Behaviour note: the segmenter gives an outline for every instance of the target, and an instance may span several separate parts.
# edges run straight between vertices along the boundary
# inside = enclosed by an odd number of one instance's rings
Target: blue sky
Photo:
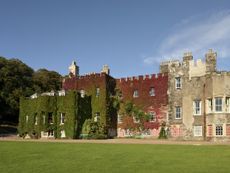
[[[72,60],[76,60],[80,68],[80,74],[84,74],[90,72],[99,72],[104,64],[108,64],[111,70],[111,75],[115,77],[120,77],[133,76],[142,74],[157,73],[159,70],[159,63],[164,60],[181,58],[186,51],[192,51],[195,59],[202,58],[209,48],[213,48],[218,53],[218,68],[222,70],[230,70],[230,0],[121,0],[31,0],[0,0],[0,55],[9,58],[18,58],[36,70],[40,68],[45,68],[56,71],[63,75],[68,74],[68,68]]]

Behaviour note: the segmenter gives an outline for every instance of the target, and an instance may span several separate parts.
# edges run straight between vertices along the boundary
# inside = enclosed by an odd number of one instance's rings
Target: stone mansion
[[[106,126],[108,137],[129,137],[136,134],[134,131],[138,131],[138,135],[144,137],[158,137],[164,122],[168,138],[172,138],[190,140],[230,140],[230,72],[220,71],[216,69],[217,54],[210,49],[205,55],[205,59],[194,60],[191,53],[185,53],[182,61],[172,61],[162,62],[160,66],[160,73],[116,79],[111,76],[109,67],[105,65],[100,73],[92,73],[85,75],[79,75],[79,68],[74,61],[69,68],[69,76],[64,78],[62,84],[62,91],[56,92],[50,92],[39,94],[35,94],[29,98],[21,98],[20,105],[19,128],[22,133],[32,134],[37,133],[39,137],[72,138],[78,138],[82,132],[83,125],[86,119],[90,119]],[[124,112],[118,110],[122,108],[114,108],[113,99],[119,96],[120,103],[130,102],[141,112],[149,116],[148,120],[143,120],[142,125],[138,126],[141,122],[137,117],[125,118]]]

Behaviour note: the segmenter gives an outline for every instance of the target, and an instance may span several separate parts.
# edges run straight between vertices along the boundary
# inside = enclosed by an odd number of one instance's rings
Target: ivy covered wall
[[[71,91],[64,96],[40,96],[34,99],[26,98],[21,98],[20,103],[20,108],[19,123],[18,130],[20,135],[23,136],[27,134],[32,137],[41,138],[41,132],[47,132],[51,130],[54,132],[54,138],[61,138],[61,131],[64,131],[66,138],[77,138],[80,134],[82,125],[87,118],[91,118],[91,112],[90,97],[86,97],[82,98],[76,91]],[[64,118],[61,121],[61,113]]]
[[[56,117],[56,105],[56,97],[44,96],[40,97],[36,98],[38,99],[30,99],[22,97],[20,100],[20,107],[19,124],[18,128],[19,134],[23,136],[23,135],[28,134],[31,136],[35,136],[40,137],[41,133],[39,132],[44,131],[46,131],[50,129],[54,129],[55,131]],[[49,124],[48,121],[48,114],[52,114],[53,120],[53,124]]]
[[[90,97],[91,109],[92,120],[94,120],[99,114],[99,118],[98,121],[101,125],[105,126],[107,130],[111,130],[112,129],[116,131],[117,110],[113,107],[113,99],[112,99],[115,94],[116,80],[110,76],[104,73],[99,73],[101,74],[93,74],[82,76],[73,77],[69,78],[65,78],[63,82],[63,89],[68,90],[84,91],[86,95]]]

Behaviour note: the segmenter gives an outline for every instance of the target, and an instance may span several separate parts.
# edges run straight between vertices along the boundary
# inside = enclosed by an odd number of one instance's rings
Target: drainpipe
[[[205,94],[206,80],[206,76],[205,78],[205,82],[203,86],[203,97],[204,107],[203,122],[203,139],[206,140],[206,103]]]

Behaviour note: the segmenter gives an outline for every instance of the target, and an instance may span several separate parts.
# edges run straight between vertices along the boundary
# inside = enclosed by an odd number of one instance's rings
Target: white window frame
[[[61,136],[61,138],[65,138],[66,136],[65,130],[61,130],[60,132]]]
[[[118,124],[122,123],[122,115],[118,114],[118,116],[117,120]]]
[[[95,122],[100,122],[100,112],[96,112],[95,114],[94,121]]]
[[[100,88],[98,86],[96,89],[96,97],[99,97],[100,93]]]
[[[47,123],[46,122],[46,117],[47,116],[43,115],[43,124]]]
[[[60,123],[62,126],[65,122],[65,113],[60,113]],[[64,116],[63,117],[63,115],[64,115]]]
[[[202,107],[201,106],[202,103],[201,100],[194,100],[193,103],[193,114],[196,116],[200,116],[201,114]]]
[[[58,96],[65,96],[65,90],[60,90],[62,91],[58,91]]]
[[[180,106],[176,106],[175,109],[175,119],[182,119],[182,107]],[[179,116],[178,117],[178,115],[179,115]]]
[[[215,131],[216,136],[223,136],[223,125],[222,124],[218,124],[217,126],[216,124]]]
[[[83,99],[85,96],[85,90],[81,89],[83,90],[80,90],[80,94]]]
[[[38,123],[38,117],[39,116],[35,115],[35,125],[39,124]]]
[[[149,94],[151,97],[155,96],[155,88],[154,87],[150,87]]]
[[[223,98],[221,97],[215,97],[215,111],[218,112],[222,112],[223,110]],[[217,100],[221,101],[221,105],[220,102],[217,101]],[[221,109],[222,110],[219,109],[220,107]],[[218,104],[217,105],[217,103],[218,103]]]
[[[195,126],[194,125],[193,130],[194,137],[202,137],[203,136],[202,132],[203,134],[202,126]]]
[[[139,123],[140,121],[140,119],[134,116],[133,117],[133,122],[135,123]]]
[[[181,77],[175,77],[175,88],[177,89],[181,89],[182,87],[182,81]]]
[[[138,90],[134,90],[133,94],[133,98],[135,98],[139,97],[139,93]]]

